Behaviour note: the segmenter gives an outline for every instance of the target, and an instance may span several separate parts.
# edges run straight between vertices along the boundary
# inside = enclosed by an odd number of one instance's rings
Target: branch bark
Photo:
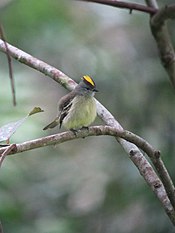
[[[118,136],[117,140],[123,148],[129,157],[136,166],[145,180],[152,190],[156,195],[173,224],[175,225],[175,212],[165,190],[166,186],[164,186],[155,172],[152,167],[136,145],[137,140],[133,142],[136,144],[129,142],[129,138],[131,133],[128,134],[122,127],[110,112],[100,103],[97,101],[97,111],[99,116],[107,125],[112,127],[113,131],[113,136]],[[62,85],[67,89],[71,90],[75,87],[76,83],[70,78],[62,72],[49,65],[42,61],[37,59],[13,46],[8,43],[8,51],[11,56],[20,62],[25,64],[39,71],[48,76]],[[44,138],[33,140],[29,142],[25,142],[21,144],[16,144],[17,148],[16,152],[20,152],[30,150],[32,145],[33,148],[39,148],[37,147],[53,144],[64,141],[67,134],[67,132],[60,134],[56,135],[52,135]],[[89,135],[94,135],[94,131],[100,135],[104,133],[101,128],[90,128],[90,131],[83,134],[81,130],[80,136],[85,137]],[[6,54],[6,48],[3,41],[0,39],[0,50]],[[69,140],[75,139],[75,135],[69,133]],[[109,128],[104,128],[106,133],[108,136],[109,132]],[[0,152],[3,152],[4,148],[1,148]],[[125,131],[126,135],[122,135]],[[127,138],[127,141],[122,138]],[[141,147],[142,142],[138,147]]]
[[[151,30],[154,37],[156,41],[162,64],[164,67],[169,76],[171,82],[174,88],[175,88],[175,52],[172,43],[167,26],[167,23],[165,22],[168,18],[167,17],[167,12],[169,12],[168,8],[164,7],[166,8],[163,8],[159,11],[151,18],[150,23]]]
[[[152,18],[152,23],[154,26],[158,26],[157,27],[162,25],[162,23],[163,25],[165,21],[169,19],[175,19],[175,4],[170,4],[172,5],[167,5],[163,7],[159,10],[157,10],[157,13],[156,11]]]
[[[150,22],[150,26],[152,33],[153,36],[156,42],[158,49],[161,62],[165,69],[168,74],[170,81],[171,82],[173,87],[175,88],[175,53],[174,49],[169,33],[167,26],[167,22],[165,22],[169,19],[175,19],[175,4],[170,4],[172,5],[165,6],[160,9],[159,8],[155,14],[151,16]],[[157,7],[158,9],[157,1],[155,0],[146,0],[147,5],[150,7]]]
[[[0,157],[1,159],[6,151],[6,155],[15,154],[34,149],[51,145],[59,144],[65,142],[76,139],[83,138],[90,136],[97,136],[106,135],[113,136],[117,138],[122,138],[129,142],[133,143],[141,149],[151,157],[152,157],[156,154],[159,154],[159,151],[153,148],[147,141],[135,134],[125,130],[121,129],[117,129],[113,127],[105,125],[106,126],[100,125],[102,126],[94,126],[90,127],[87,129],[77,130],[76,134],[71,131],[67,131],[60,133],[44,137],[38,139],[32,140],[19,144],[14,144],[4,147],[0,148]],[[132,149],[131,147],[130,156],[132,153]]]
[[[106,5],[115,7],[120,8],[128,9],[131,13],[134,10],[147,13],[152,14],[156,13],[157,10],[155,8],[146,6],[141,4],[133,3],[129,2],[125,2],[116,0],[77,0],[79,1],[90,2],[94,3],[98,3]]]
[[[132,142],[145,152],[148,155],[152,162],[162,182],[163,183],[168,196],[172,204],[174,209],[175,209],[175,188],[171,178],[160,156],[160,151],[156,150],[145,140],[137,135],[134,134],[128,131],[123,131],[121,135],[118,137],[121,137],[128,141]]]

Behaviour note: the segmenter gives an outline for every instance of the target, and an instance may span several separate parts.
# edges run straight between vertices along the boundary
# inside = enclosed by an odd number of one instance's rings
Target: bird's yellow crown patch
[[[91,77],[87,75],[86,75],[82,77],[84,78],[83,79],[85,80],[93,86],[95,86],[95,84]]]

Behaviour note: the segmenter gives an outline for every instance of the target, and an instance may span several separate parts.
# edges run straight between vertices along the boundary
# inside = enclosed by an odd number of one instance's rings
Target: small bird
[[[58,104],[59,112],[58,116],[55,119],[55,120],[42,129],[44,130],[55,127],[59,125],[61,129],[62,124],[66,129],[69,129],[75,132],[79,129],[84,128],[88,128],[88,127],[95,119],[97,114],[96,111],[96,103],[94,97],[95,92],[99,92],[96,88],[96,84],[90,76],[85,75],[77,86],[69,93],[61,98]]]

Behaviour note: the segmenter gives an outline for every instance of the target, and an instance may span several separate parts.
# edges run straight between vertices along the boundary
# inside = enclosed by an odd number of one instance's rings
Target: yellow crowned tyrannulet
[[[62,124],[66,129],[76,130],[85,127],[87,127],[95,120],[96,116],[96,103],[94,97],[93,97],[96,91],[97,92],[95,83],[91,77],[87,76],[83,76],[83,77],[79,84],[69,93],[61,98],[58,104],[59,109],[59,113],[55,120],[45,127],[44,127],[43,131],[49,128],[53,128],[58,125],[59,125],[61,129]]]

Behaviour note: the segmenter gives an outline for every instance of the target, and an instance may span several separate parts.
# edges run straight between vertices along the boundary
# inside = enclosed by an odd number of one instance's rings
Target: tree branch
[[[156,150],[145,140],[137,135],[134,134],[128,131],[124,131],[118,136],[123,138],[125,138],[124,139],[133,143],[139,147],[141,149],[148,155],[152,162],[162,182],[163,183],[168,196],[172,204],[174,209],[175,209],[175,188],[170,176],[160,156],[160,151]]]
[[[152,33],[156,41],[162,64],[164,67],[174,88],[175,88],[175,53],[170,36],[167,27],[166,20],[175,18],[175,4],[171,4],[173,5],[164,6],[153,15],[152,16],[150,21],[150,25]],[[146,0],[148,6],[151,7],[157,5],[157,2],[152,0]]]
[[[66,88],[66,89],[71,90],[75,87],[76,83],[66,75],[64,73],[57,69],[40,60],[21,50],[13,46],[6,42],[8,48],[8,52],[10,56],[22,63],[44,74],[50,77],[51,78],[55,81],[59,83]],[[4,41],[0,39],[0,50],[5,53],[7,53],[7,50]]]
[[[131,142],[136,144],[139,147],[146,152],[149,151],[149,153],[154,154],[157,152],[150,144],[138,136],[128,131],[120,130],[116,130],[115,128],[107,126],[95,126],[93,127],[89,127],[89,130],[79,130],[76,135],[73,132],[69,131],[37,139],[25,142],[20,144],[16,144],[16,147],[8,153],[8,155],[13,154],[19,153],[30,150],[46,146],[58,144],[72,140],[77,139],[84,138],[90,136],[110,135],[118,138],[120,137]],[[170,218],[174,225],[175,224],[174,211],[172,206],[166,194],[166,192],[162,183],[147,160],[144,157],[137,147],[134,148],[132,147],[129,154],[131,159],[138,168],[141,174],[144,178],[152,190],[156,195],[162,204],[166,212]],[[8,150],[8,146],[7,148],[1,148],[0,153],[3,153]]]
[[[9,153],[10,155],[10,151],[11,153],[16,147],[16,145],[14,144],[9,145],[11,146],[6,147],[4,151],[3,150],[2,155],[0,152],[0,168],[2,165],[2,163],[5,158]]]
[[[152,23],[155,27],[159,27],[163,24],[164,24],[165,21],[169,19],[175,19],[175,4],[170,4],[172,5],[167,5],[163,7],[154,14],[152,18]]]
[[[135,3],[119,1],[117,0],[77,0],[79,1],[90,2],[94,3],[98,3],[106,5],[115,7],[120,8],[130,9],[129,10],[131,13],[133,10],[137,10],[138,11],[147,13],[152,14],[156,13],[157,10],[155,8],[151,7],[147,7],[147,6]]]
[[[0,152],[1,158],[3,155],[5,151],[7,155],[19,153],[30,150],[46,146],[58,144],[72,140],[80,138],[84,138],[90,136],[97,136],[106,135],[113,136],[118,138],[122,138],[132,143],[133,143],[141,149],[151,157],[154,155],[159,153],[159,151],[154,149],[147,141],[131,132],[120,129],[119,130],[113,127],[105,125],[106,126],[104,126],[100,125],[102,126],[97,126],[89,127],[87,131],[87,129],[78,130],[75,135],[72,131],[68,131],[48,136],[33,140],[28,141],[20,144],[16,144],[16,146],[12,145],[1,148],[0,147]],[[130,153],[131,154],[132,152],[132,147]]]
[[[12,95],[13,101],[13,105],[16,106],[16,100],[15,87],[13,73],[13,69],[12,65],[11,56],[9,54],[8,48],[5,37],[2,25],[0,23],[0,37],[4,42],[6,49],[7,52],[6,53],[8,63],[9,71],[9,76],[11,85]]]
[[[154,171],[151,166],[141,152],[135,144],[129,142],[122,138],[122,132],[125,132],[120,124],[116,120],[112,114],[100,103],[96,100],[97,106],[97,111],[99,116],[107,125],[112,127],[115,132],[113,136],[116,136],[116,131],[118,135],[117,140],[129,156],[133,163],[135,164],[147,183],[151,188],[158,198],[162,204],[167,214],[174,225],[175,225],[175,213],[173,209],[172,205],[167,196],[166,192],[162,183]],[[25,64],[45,74],[71,91],[75,87],[76,83],[70,78],[62,72],[47,64],[42,61],[35,58],[28,54],[9,44],[8,45],[8,49],[11,56],[16,59],[20,62]],[[52,135],[44,138],[33,140],[29,142],[25,142],[21,144],[16,144],[17,148],[15,153],[24,151],[31,150],[31,144],[33,148],[37,148],[41,146],[52,145],[61,142],[65,141],[65,136],[67,139],[67,132],[60,134],[56,135]],[[90,128],[90,131],[83,134],[81,130],[80,137],[85,137],[89,135],[94,135],[93,130],[97,131],[99,135],[103,135],[101,129],[98,128],[94,129]],[[3,41],[0,39],[0,50],[6,54],[6,48]],[[75,135],[69,132],[69,140],[75,139]],[[0,149],[0,153],[3,152],[4,148]],[[119,132],[121,134],[119,137]],[[107,131],[105,131],[107,135]],[[128,138],[129,141],[129,135]]]

